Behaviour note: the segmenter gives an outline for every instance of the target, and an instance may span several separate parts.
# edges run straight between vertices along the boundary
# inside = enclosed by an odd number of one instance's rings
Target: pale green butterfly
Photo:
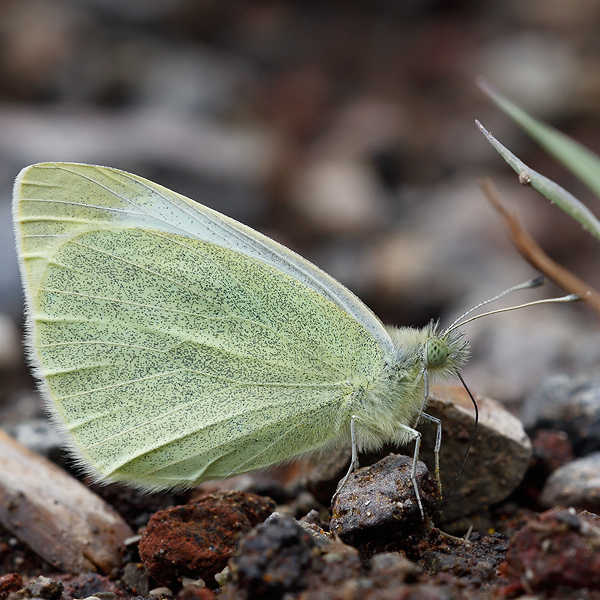
[[[43,163],[25,168],[16,179],[13,208],[18,252],[26,299],[29,356],[53,419],[68,433],[70,448],[90,475],[101,482],[125,482],[146,490],[191,487],[205,480],[227,478],[352,441],[354,469],[358,450],[375,449],[388,442],[402,444],[421,435],[412,427],[421,416],[438,422],[438,447],[440,436],[439,422],[424,413],[431,376],[448,378],[459,373],[468,358],[467,344],[454,326],[441,333],[434,323],[422,329],[385,327],[361,301],[336,280],[285,247],[238,222],[145,179],[112,168],[68,163]]]

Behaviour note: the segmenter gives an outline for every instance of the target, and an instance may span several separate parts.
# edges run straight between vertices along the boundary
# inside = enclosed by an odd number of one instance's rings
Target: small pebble
[[[475,572],[483,581],[487,581],[491,580],[494,575],[496,571],[495,567],[490,562],[486,561],[478,561],[475,566]]]
[[[214,578],[220,586],[223,586],[228,580],[230,576],[230,570],[229,566],[227,566],[219,573],[215,574]]]
[[[165,596],[172,596],[172,592],[169,588],[165,587],[159,587],[153,589],[148,592],[148,595],[152,597]]]
[[[137,535],[131,536],[124,540],[123,544],[125,547],[137,545],[142,538],[141,534]]]
[[[5,598],[11,593],[16,592],[23,587],[23,582],[21,576],[17,573],[10,573],[0,576],[0,598]]]
[[[129,562],[124,566],[121,581],[124,586],[136,595],[143,596],[148,595],[150,588],[150,575],[141,563]]]
[[[205,587],[206,585],[203,579],[199,578],[195,579],[191,579],[187,577],[183,577],[181,582],[183,587],[189,586],[193,586],[201,588]]]
[[[382,552],[376,554],[370,559],[368,564],[372,575],[378,577],[392,575],[402,581],[405,581],[414,578],[423,573],[423,568],[399,553],[391,552]]]

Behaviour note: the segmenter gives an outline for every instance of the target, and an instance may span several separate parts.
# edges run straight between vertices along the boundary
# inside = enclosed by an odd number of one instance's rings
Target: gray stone
[[[564,465],[552,473],[543,488],[540,500],[543,505],[549,507],[557,506],[582,508],[595,513],[600,513],[600,452],[595,452],[583,458],[577,459]]]
[[[451,521],[480,510],[505,499],[515,490],[522,480],[532,458],[532,445],[520,421],[497,402],[489,398],[476,396],[479,410],[479,422],[476,435],[463,469],[450,496],[448,493],[465,454],[474,424],[475,413],[471,402],[464,389],[445,386],[435,387],[427,407],[427,413],[440,419],[442,423],[442,443],[440,453],[440,464],[443,502],[440,507],[443,521]],[[433,450],[435,443],[436,427],[428,424],[419,427],[423,435],[420,457],[431,468],[434,464]]]
[[[526,400],[523,410],[523,420],[527,429],[554,429],[566,432],[577,455],[582,456],[600,450],[600,375],[593,373],[572,377],[565,375],[555,375],[548,378]]]

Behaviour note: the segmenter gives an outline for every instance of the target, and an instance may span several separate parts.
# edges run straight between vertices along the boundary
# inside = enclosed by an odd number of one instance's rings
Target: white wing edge
[[[212,243],[261,261],[297,279],[339,307],[355,319],[375,338],[386,354],[393,352],[393,344],[384,326],[371,310],[354,294],[334,278],[290,249],[247,226],[229,217],[151,181],[118,169],[80,163],[37,163],[22,170],[15,181],[13,211],[18,246],[22,247],[16,219],[20,185],[26,173],[35,167],[69,169],[69,166],[86,167],[129,180],[145,187],[152,196],[178,209],[181,221],[170,211],[159,216],[147,213],[153,224],[140,222],[139,217],[125,216],[120,219],[124,226],[151,227]],[[183,221],[192,219],[192,226],[186,226]],[[145,213],[146,208],[134,205]],[[78,171],[70,171],[79,176],[83,176]],[[123,198],[124,202],[132,204],[130,200]],[[93,183],[101,185],[90,178]]]

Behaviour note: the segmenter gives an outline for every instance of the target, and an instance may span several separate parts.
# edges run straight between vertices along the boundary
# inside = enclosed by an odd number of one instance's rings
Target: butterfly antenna
[[[513,291],[538,287],[546,282],[545,277],[541,276],[509,289],[491,299],[481,303],[469,310],[456,320],[444,331],[443,336],[455,329],[463,326],[470,322],[485,316],[511,311],[531,306],[542,304],[558,303],[573,302],[582,300],[582,296],[578,294],[570,294],[563,297],[544,299],[482,313],[465,320],[465,317],[482,306],[494,301],[507,294]]]
[[[462,326],[481,317],[512,311],[531,306],[543,304],[575,302],[582,300],[582,296],[578,294],[570,294],[566,296],[555,298],[544,299],[510,307],[495,310],[482,313],[459,323],[455,327]],[[447,333],[452,330],[448,329],[445,333]]]
[[[461,321],[470,314],[480,308],[501,298],[510,293],[521,290],[535,288],[543,285],[548,281],[544,275],[540,275],[523,283],[514,286],[489,299],[482,302],[471,308],[459,317],[448,327],[444,333],[445,334],[449,333],[449,332],[462,324]]]
[[[464,467],[469,453],[474,441],[478,425],[479,413],[478,407],[475,399],[466,384],[460,373],[458,373],[458,377],[468,394],[473,404],[475,411],[475,422],[467,448],[458,470],[450,487],[448,494],[444,497],[444,503],[450,497],[457,481]]]

